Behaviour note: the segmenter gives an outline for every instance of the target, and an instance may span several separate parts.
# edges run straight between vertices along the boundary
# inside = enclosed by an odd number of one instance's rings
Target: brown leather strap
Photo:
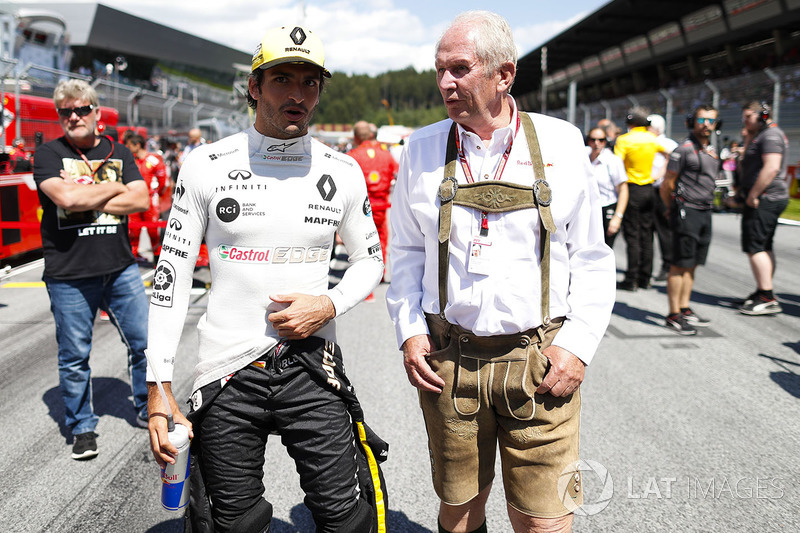
[[[539,209],[541,244],[541,259],[540,263],[541,277],[541,314],[543,323],[546,327],[550,322],[549,310],[550,248],[550,233],[554,233],[556,229],[549,207],[552,200],[552,193],[545,179],[544,167],[537,135],[530,116],[526,113],[520,113],[523,129],[525,133],[533,166],[535,179],[533,187],[536,201]]]
[[[449,247],[451,224],[452,204],[456,204],[488,212],[504,212],[527,208],[539,208],[541,243],[540,247],[541,259],[540,263],[541,277],[541,312],[544,325],[549,325],[550,233],[555,232],[556,228],[549,208],[552,198],[552,193],[545,179],[544,167],[537,136],[532,121],[527,113],[520,113],[521,121],[530,153],[535,179],[533,187],[527,187],[511,183],[496,181],[490,181],[467,184],[458,184],[456,177],[456,162],[458,158],[456,143],[457,128],[455,121],[451,126],[448,139],[445,161],[444,178],[440,185],[438,193],[440,204],[438,240],[439,244],[438,264],[439,282],[439,316],[443,319],[447,300],[447,284],[449,264]]]
[[[439,243],[439,255],[438,259],[439,271],[439,314],[441,318],[445,319],[445,307],[447,300],[447,283],[449,263],[449,246],[451,227],[451,218],[452,202],[458,189],[458,185],[455,175],[456,171],[457,149],[456,143],[457,127],[454,121],[449,132],[446,154],[444,177],[439,189],[440,206],[438,239]]]

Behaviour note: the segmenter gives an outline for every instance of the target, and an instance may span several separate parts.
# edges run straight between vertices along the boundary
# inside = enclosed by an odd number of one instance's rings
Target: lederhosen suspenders
[[[455,122],[451,127],[447,144],[444,177],[438,193],[441,202],[438,233],[439,247],[438,263],[439,267],[439,317],[445,319],[444,312],[447,302],[447,283],[449,264],[449,250],[451,227],[451,213],[453,204],[469,207],[492,213],[505,212],[535,207],[539,210],[541,246],[541,312],[543,325],[549,325],[550,234],[557,231],[549,208],[552,198],[551,191],[545,179],[544,168],[537,136],[533,123],[528,114],[520,112],[521,123],[527,142],[533,167],[535,181],[532,187],[498,181],[487,181],[463,184],[459,184],[455,178],[457,155],[456,139],[457,131]]]

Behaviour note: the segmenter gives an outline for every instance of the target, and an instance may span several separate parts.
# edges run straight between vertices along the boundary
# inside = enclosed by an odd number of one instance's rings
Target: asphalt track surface
[[[738,215],[716,214],[709,263],[697,271],[693,308],[714,322],[694,337],[681,337],[663,328],[666,299],[663,283],[634,293],[618,292],[611,324],[583,384],[582,444],[586,505],[575,521],[575,532],[800,532],[800,298],[800,227],[782,226],[778,229],[776,291],[784,309],[780,316],[750,317],[737,313],[734,302],[752,292],[753,282],[746,258],[738,249]],[[86,463],[70,459],[71,438],[63,423],[63,407],[58,390],[54,326],[46,291],[40,284],[41,265],[0,278],[0,448],[0,532],[182,532],[181,515],[163,510],[159,504],[160,478],[144,430],[135,427],[123,347],[115,328],[107,323],[96,323],[92,358],[94,403],[99,416],[99,457]],[[392,532],[435,532],[437,501],[431,487],[425,433],[414,388],[408,384],[383,300],[387,284],[376,289],[376,302],[361,304],[339,320],[339,334],[347,367],[371,425],[392,446],[384,469],[390,493],[389,527]],[[315,531],[292,462],[276,437],[268,443],[265,482],[275,513],[273,533]],[[187,398],[196,348],[195,324],[205,309],[204,290],[199,287],[184,330],[174,383],[178,398]],[[499,475],[487,508],[489,532],[510,532]],[[624,242],[617,240],[618,272],[625,268]],[[201,283],[208,272],[197,272]]]

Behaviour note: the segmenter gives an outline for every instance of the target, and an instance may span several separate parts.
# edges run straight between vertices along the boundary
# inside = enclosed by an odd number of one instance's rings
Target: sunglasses
[[[608,140],[605,138],[591,138],[590,136],[589,141],[592,142],[592,141],[599,142],[605,142]]]
[[[78,117],[84,117],[88,115],[93,111],[94,107],[90,103],[90,105],[72,108],[58,108],[57,111],[59,116],[63,118],[70,118],[74,112]]]
[[[699,117],[695,119],[698,124],[703,124],[714,125],[718,119],[714,118]]]

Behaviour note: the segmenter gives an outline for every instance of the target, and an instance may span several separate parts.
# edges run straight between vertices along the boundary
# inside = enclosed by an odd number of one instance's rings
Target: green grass
[[[783,218],[800,221],[800,198],[790,198],[789,203],[786,209],[781,216]]]

